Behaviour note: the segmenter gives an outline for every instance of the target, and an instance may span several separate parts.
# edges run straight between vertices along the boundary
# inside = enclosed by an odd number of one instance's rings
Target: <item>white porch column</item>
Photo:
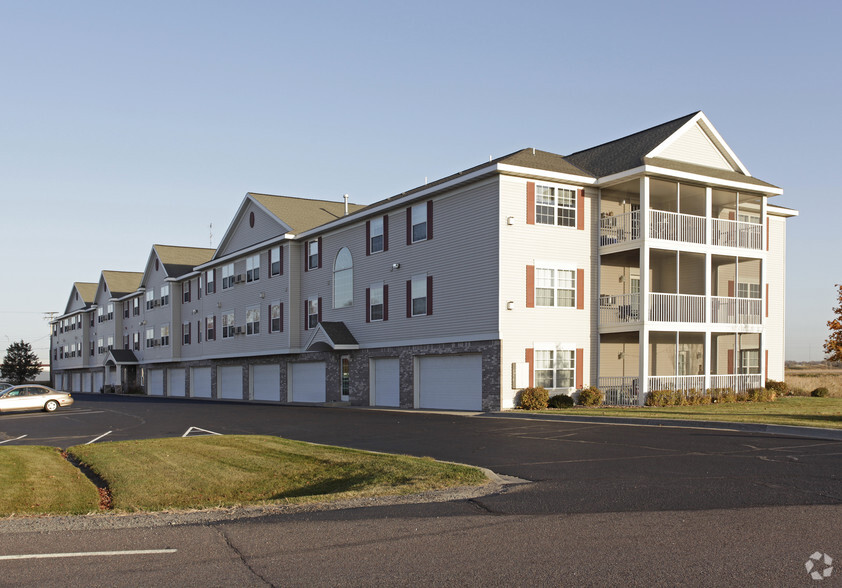
[[[640,200],[641,228],[642,234],[641,245],[639,249],[640,269],[640,308],[642,323],[639,333],[639,396],[638,403],[643,406],[648,392],[649,348],[648,342],[649,338],[649,292],[651,288],[649,277],[649,233],[650,229],[649,178],[644,176],[640,181]]]
[[[711,387],[711,358],[712,354],[711,349],[711,340],[712,340],[710,328],[707,328],[704,334],[705,338],[704,343],[704,384],[705,394]]]
[[[768,368],[766,360],[766,346],[765,337],[768,320],[766,314],[766,310],[768,302],[767,295],[767,270],[768,254],[766,251],[766,244],[769,238],[767,228],[767,196],[761,197],[761,233],[763,237],[761,241],[761,269],[760,273],[761,295],[761,306],[760,310],[761,324],[759,360],[761,367],[761,381],[764,386],[768,376]]]

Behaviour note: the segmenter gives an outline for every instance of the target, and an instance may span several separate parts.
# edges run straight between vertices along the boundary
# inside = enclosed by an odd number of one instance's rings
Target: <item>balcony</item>
[[[706,305],[705,296],[667,293],[649,293],[649,321],[664,322],[703,323],[707,320],[705,311]],[[719,324],[758,325],[762,324],[762,299],[711,296],[710,301],[710,322]],[[637,324],[641,322],[640,293],[613,295],[601,295],[599,301],[599,326],[612,326]]]
[[[761,250],[763,246],[762,225],[754,223],[715,218],[712,225],[712,245],[743,248],[757,250]]]
[[[707,244],[707,217],[659,210],[649,210],[649,238],[681,243],[701,245]],[[759,251],[763,249],[763,231],[762,224],[717,218],[712,218],[711,223],[711,245],[722,247],[731,247]],[[607,216],[600,219],[599,245],[604,246],[633,242],[641,238],[641,212],[636,210],[615,216]]]
[[[762,322],[762,300],[754,298],[744,298],[722,297],[715,296],[711,298],[711,322],[716,323],[720,323],[750,325],[760,325]]]
[[[705,296],[701,295],[675,294],[669,293],[649,293],[649,314],[648,321],[705,323]]]

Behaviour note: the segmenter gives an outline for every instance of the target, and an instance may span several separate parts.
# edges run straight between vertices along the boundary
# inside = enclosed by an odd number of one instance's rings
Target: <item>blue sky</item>
[[[369,203],[520,148],[533,147],[565,155],[702,109],[753,175],[785,188],[772,202],[801,211],[788,225],[787,359],[820,359],[842,266],[834,240],[839,229],[839,182],[832,179],[840,153],[842,86],[840,72],[842,5],[838,2],[524,2],[309,2],[0,2],[0,188],[4,236],[0,256],[5,285],[0,296],[0,347],[24,338],[46,360],[49,341],[42,312],[63,310],[73,281],[97,281],[102,269],[142,271],[152,243],[208,247],[211,222],[215,246],[247,191],[336,199],[349,192],[354,203]]]

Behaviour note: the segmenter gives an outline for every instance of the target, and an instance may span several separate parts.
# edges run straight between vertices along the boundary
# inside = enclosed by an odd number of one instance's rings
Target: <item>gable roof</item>
[[[345,216],[344,202],[320,200],[252,193],[247,194],[290,228],[293,233],[300,233]],[[363,205],[348,203],[348,210],[349,214],[366,207]]]
[[[94,302],[98,285],[97,283],[75,282],[74,287],[78,292],[83,302],[88,306]]]
[[[118,298],[134,292],[140,287],[143,274],[139,272],[126,272],[122,271],[102,270],[102,280],[104,280],[110,292],[112,297]]]
[[[530,148],[526,148],[515,152],[497,159],[494,163],[500,163],[549,171],[589,177],[595,177],[593,174],[575,165],[563,156],[553,153]]]
[[[211,260],[216,249],[208,248],[186,247],[155,244],[153,249],[163,265],[168,276],[175,278],[183,275],[192,272],[194,267]]]

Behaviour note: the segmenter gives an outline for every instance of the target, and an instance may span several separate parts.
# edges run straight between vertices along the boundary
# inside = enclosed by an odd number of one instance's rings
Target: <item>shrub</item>
[[[811,395],[808,391],[802,388],[798,387],[790,387],[789,390],[789,394],[793,396],[803,397],[807,397]]]
[[[766,390],[770,390],[779,396],[784,396],[790,393],[789,387],[784,381],[766,380],[765,386]]]
[[[827,397],[829,396],[829,392],[828,388],[824,387],[818,387],[811,392],[811,397]]]
[[[712,403],[733,403],[738,401],[736,392],[730,388],[713,388],[708,390],[708,395],[710,398]]]
[[[597,387],[590,386],[590,387],[583,389],[579,394],[578,404],[582,406],[600,406],[604,400],[604,394]]]
[[[523,390],[520,393],[519,407],[528,410],[538,410],[547,408],[549,397],[548,391],[542,387],[531,387]]]
[[[646,406],[664,407],[673,405],[675,401],[675,391],[667,389],[663,389],[661,390],[654,390],[649,392],[646,398],[645,403]]]
[[[549,398],[548,405],[549,408],[554,408],[559,409],[572,407],[574,404],[574,399],[570,396],[562,394],[558,394],[553,396]]]
[[[711,400],[710,396],[701,391],[699,391],[694,388],[684,392],[684,399],[687,405],[701,405],[710,404]]]
[[[770,402],[774,401],[776,397],[776,393],[774,390],[767,387],[768,388],[757,388],[746,391],[745,400],[752,402]]]

